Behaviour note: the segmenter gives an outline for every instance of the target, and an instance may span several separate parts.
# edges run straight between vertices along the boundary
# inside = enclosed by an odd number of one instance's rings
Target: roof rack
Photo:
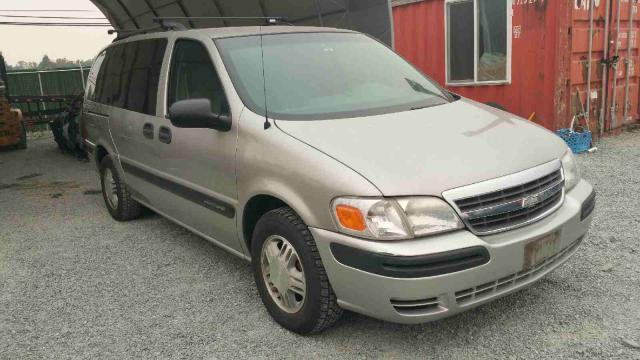
[[[166,21],[163,19],[158,20],[154,19],[159,25],[157,26],[139,29],[116,29],[108,30],[108,34],[117,34],[115,41],[121,40],[130,36],[141,34],[145,34],[152,31],[162,30],[167,31],[175,31],[188,30],[183,24],[173,21]]]
[[[230,16],[226,17],[156,17],[151,20],[159,25],[157,26],[139,29],[112,29],[108,30],[108,34],[118,34],[114,42],[124,39],[130,36],[161,30],[168,31],[180,31],[189,29],[183,24],[177,21],[180,20],[197,21],[210,20],[265,20],[267,25],[273,25],[282,24],[293,25],[282,17],[252,17],[248,16],[244,17],[238,16]]]
[[[283,23],[285,24],[294,25],[288,22],[287,22],[285,18],[276,16],[259,17],[253,16],[229,16],[209,17],[207,16],[203,17],[197,16],[193,17],[186,16],[182,17],[157,17],[153,18],[153,21],[160,24],[165,23],[169,20],[184,20],[193,21],[216,20],[265,20],[267,25],[274,25]]]

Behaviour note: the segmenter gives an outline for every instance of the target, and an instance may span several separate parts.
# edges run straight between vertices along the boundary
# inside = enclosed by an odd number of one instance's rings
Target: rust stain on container
[[[640,17],[637,0],[594,0],[593,26],[590,30],[590,0],[507,0],[512,14],[510,36],[511,43],[511,83],[496,85],[481,84],[461,86],[447,85],[449,90],[478,101],[499,103],[509,111],[526,118],[535,113],[535,122],[553,130],[568,126],[573,116],[588,112],[591,130],[597,134],[600,116],[604,114],[604,131],[613,131],[640,119],[639,99],[640,75],[638,40],[640,32]],[[396,51],[441,84],[446,85],[446,71],[445,0],[426,0],[393,7]],[[607,50],[610,56],[605,57],[605,34],[609,39]],[[592,50],[589,54],[589,34],[593,39]],[[620,3],[620,28],[618,28],[618,3]],[[614,58],[616,43],[618,47],[618,62]],[[615,75],[617,84],[614,98],[613,80]],[[628,21],[633,10],[633,22]],[[603,67],[608,75],[603,79]],[[606,78],[605,92],[601,89]],[[608,27],[604,26],[609,13]],[[588,87],[589,71],[591,82]]]

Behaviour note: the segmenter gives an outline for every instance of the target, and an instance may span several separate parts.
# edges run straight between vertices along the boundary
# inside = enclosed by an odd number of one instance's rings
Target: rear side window
[[[113,46],[107,50],[96,82],[95,99],[103,104],[110,105],[145,114],[154,115],[156,107],[159,77],[167,41],[166,39],[150,39]]]
[[[96,86],[100,72],[106,56],[106,52],[103,52],[98,55],[95,60],[88,75],[87,79],[86,92],[85,96],[87,100],[96,101]]]
[[[139,41],[135,50],[135,56],[132,62],[131,67],[128,71],[130,81],[128,86],[129,90],[125,107],[129,110],[150,115],[154,115],[156,110],[158,87],[159,80],[162,63],[167,43],[167,39],[155,39],[149,40]]]
[[[224,90],[208,52],[201,42],[190,40],[178,40],[175,45],[172,60],[170,74],[168,98],[168,106],[170,107],[174,102],[187,99],[205,98],[210,100],[213,113],[228,115],[229,109]]]
[[[110,58],[112,52],[110,48],[105,51],[104,56],[100,70],[98,74],[96,84],[94,96],[94,100],[101,103],[106,104],[104,100],[105,100],[103,96],[106,82],[107,74],[107,70]]]
[[[116,83],[115,81],[112,97],[111,105],[122,108],[126,108],[127,97],[129,90],[131,70],[137,52],[138,46],[138,42],[133,42],[122,45],[123,49],[121,55],[120,69],[118,71],[118,77]]]
[[[105,70],[104,84],[100,96],[100,102],[109,105],[114,105],[114,103],[119,94],[120,88],[121,73],[124,65],[123,57],[124,47],[123,45],[118,45],[107,50],[107,64]]]

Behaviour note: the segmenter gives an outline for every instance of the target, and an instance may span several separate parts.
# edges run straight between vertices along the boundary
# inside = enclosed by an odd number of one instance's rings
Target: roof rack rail
[[[114,40],[114,42],[124,39],[130,36],[147,33],[153,31],[161,30],[168,31],[180,31],[189,29],[184,25],[176,20],[180,20],[196,21],[209,20],[265,20],[266,24],[269,25],[285,24],[293,26],[293,24],[285,20],[285,18],[272,16],[273,17],[237,16],[205,17],[199,17],[155,17],[151,20],[155,23],[159,24],[158,26],[139,29],[112,29],[108,30],[108,34],[117,34],[117,36]]]
[[[260,17],[256,16],[221,16],[215,17],[203,16],[195,16],[193,17],[185,16],[183,17],[157,17],[153,18],[153,21],[161,24],[167,20],[185,20],[192,21],[215,20],[265,20],[267,25],[274,25],[284,23],[282,24],[294,25],[286,21],[285,17],[273,16]]]
[[[111,29],[106,32],[110,35],[114,33],[119,35],[122,34],[128,36],[143,33],[145,33],[149,31],[156,30],[161,28],[160,26],[156,26],[154,27],[138,29]]]
[[[162,30],[167,31],[175,31],[188,30],[183,24],[173,21],[164,21],[164,19],[157,21],[154,18],[154,22],[158,22],[160,24],[157,26],[139,29],[114,29],[108,30],[108,34],[112,34],[116,33],[117,35],[116,40],[115,38],[113,42],[124,39],[130,36],[141,34],[145,34],[152,31]]]

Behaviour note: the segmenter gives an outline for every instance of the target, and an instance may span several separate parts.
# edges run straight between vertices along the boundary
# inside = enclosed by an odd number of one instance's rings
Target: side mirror
[[[199,98],[197,99],[191,99],[181,100],[173,103],[169,109],[169,113],[167,116],[173,126],[180,128],[208,128],[220,131],[229,131],[231,127],[231,118],[226,115],[212,113],[210,99]]]

